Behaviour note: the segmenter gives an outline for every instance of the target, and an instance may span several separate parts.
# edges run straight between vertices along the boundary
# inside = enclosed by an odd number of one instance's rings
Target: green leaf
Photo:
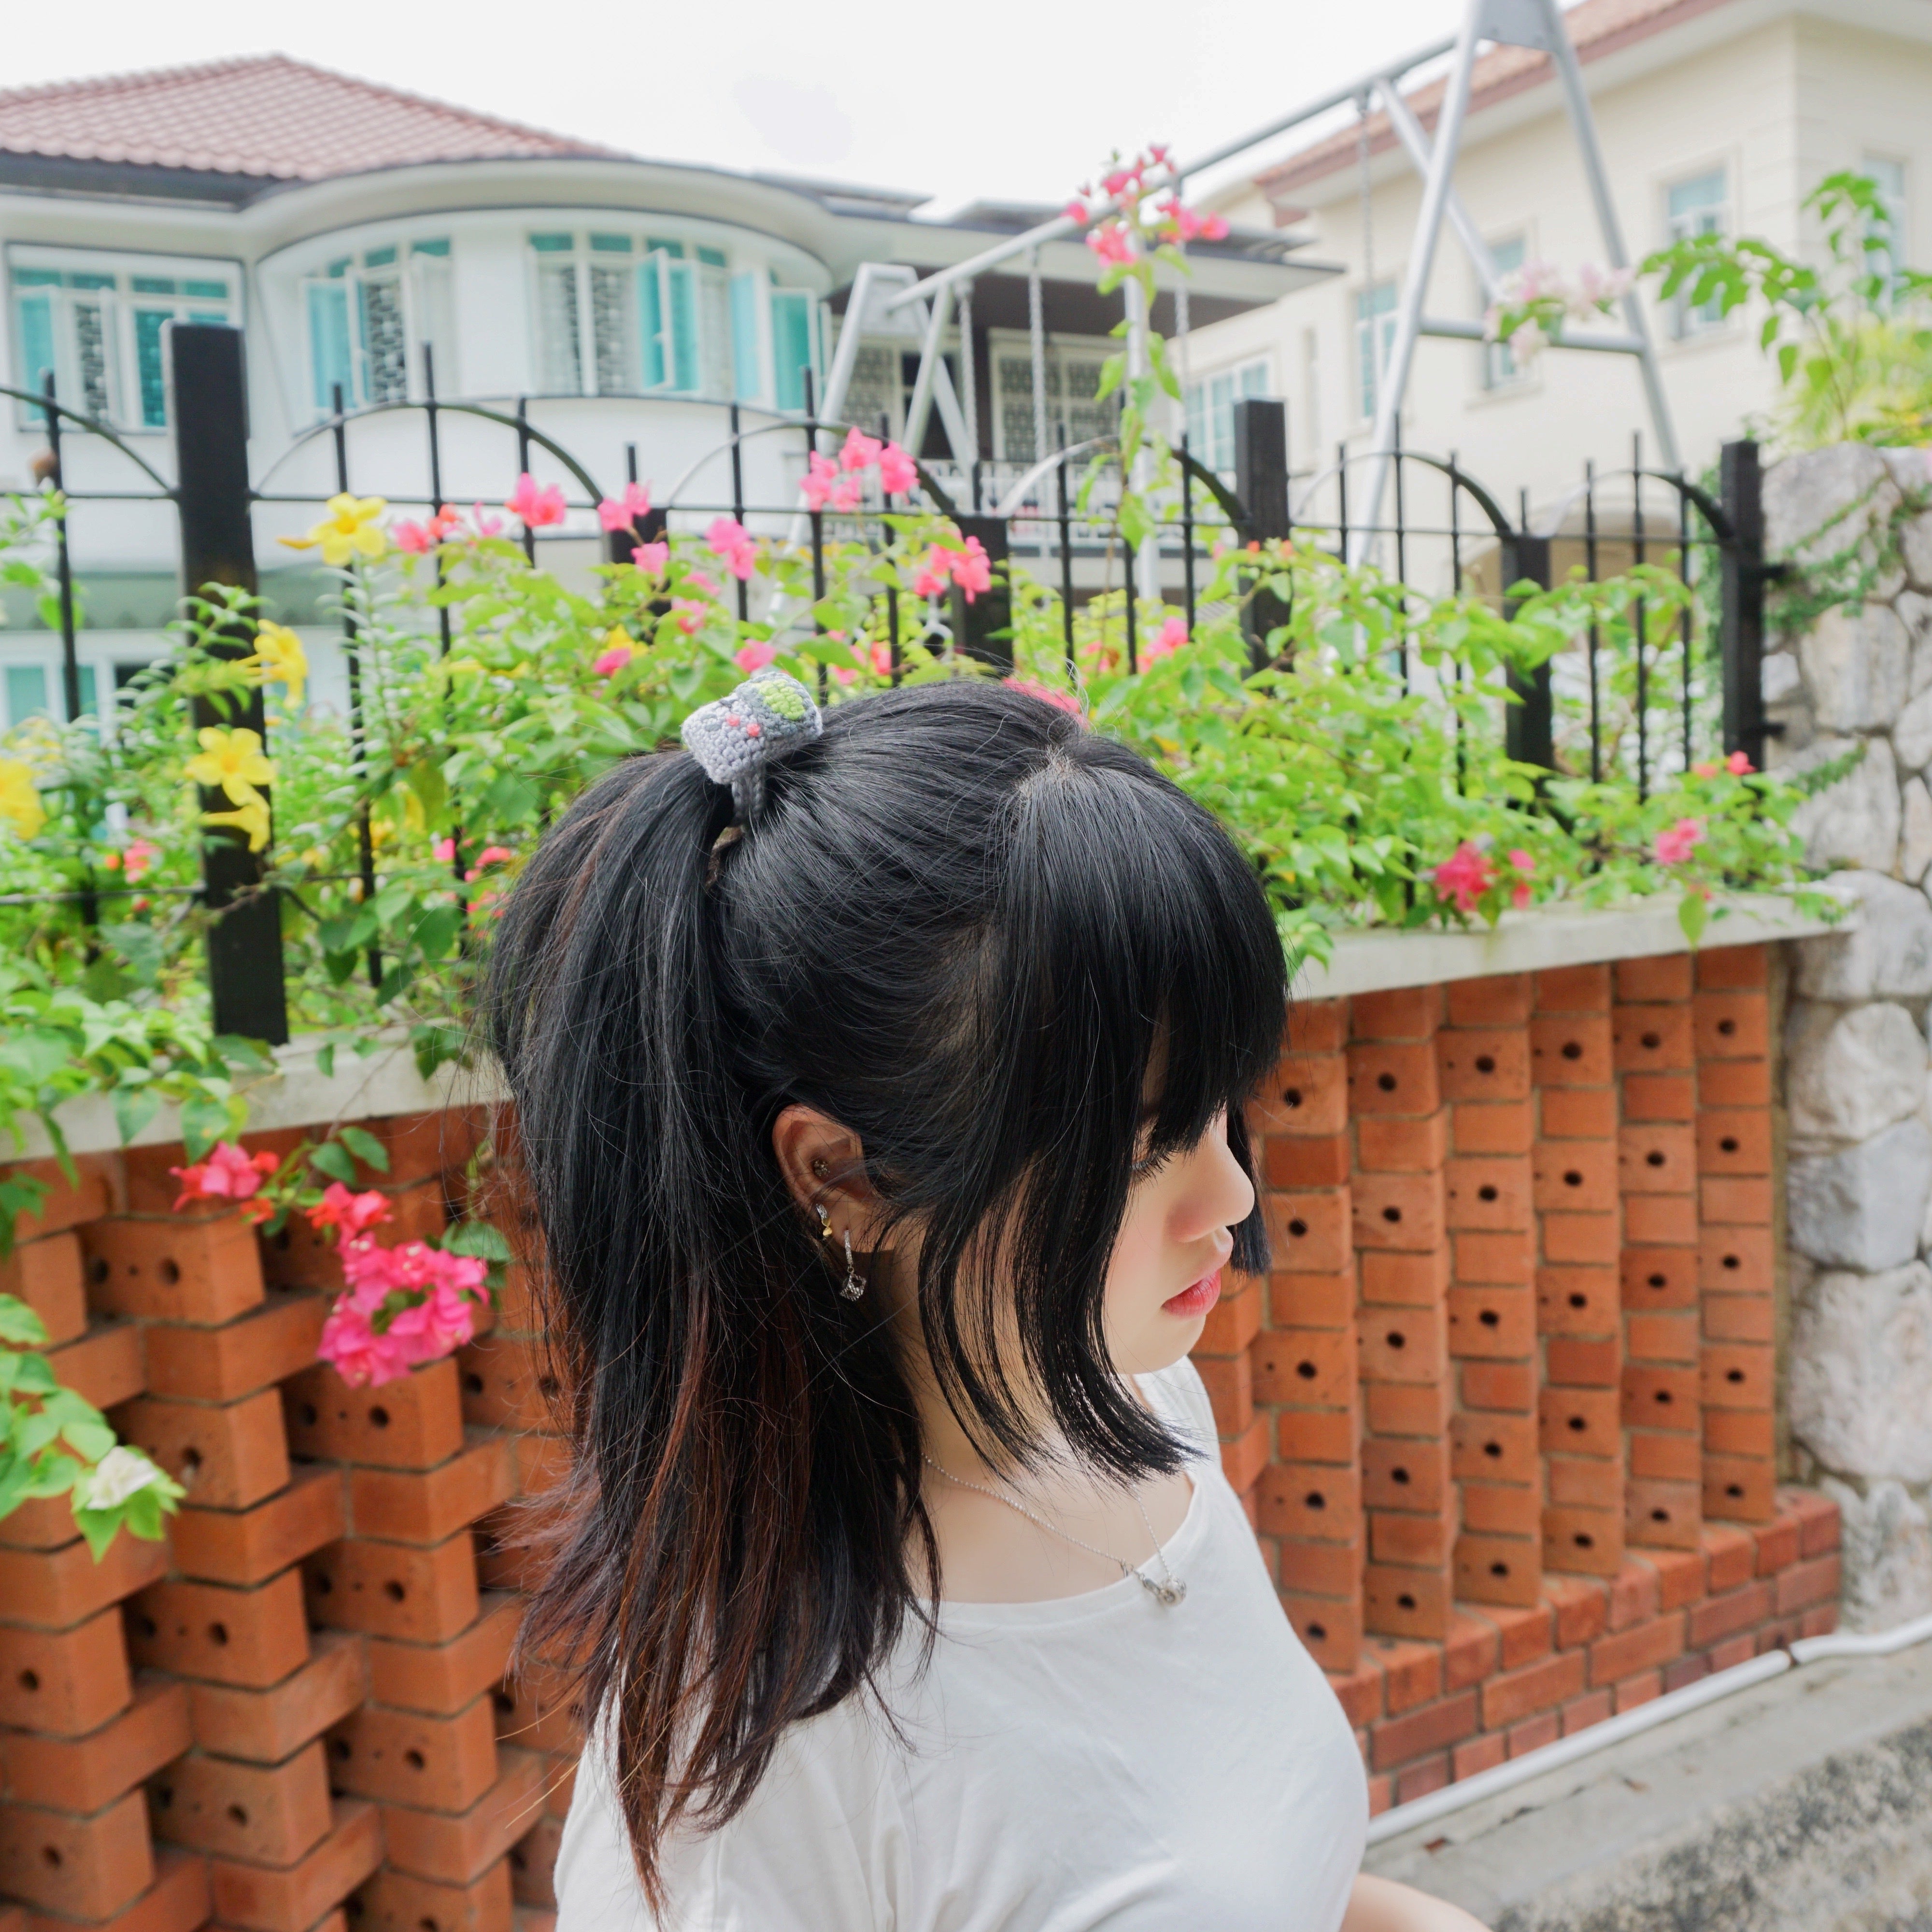
[[[390,1160],[387,1149],[376,1137],[361,1127],[346,1124],[338,1130],[340,1139],[354,1156],[367,1165],[384,1174],[390,1171]]]
[[[308,1156],[311,1165],[328,1177],[352,1188],[357,1180],[353,1160],[346,1149],[338,1141],[330,1140],[314,1148]]]
[[[334,1067],[335,1046],[333,1040],[325,1043],[317,1049],[315,1056],[315,1065],[319,1073],[326,1079],[333,1078]]]
[[[1708,925],[1709,914],[1708,899],[1703,893],[1688,890],[1680,896],[1678,908],[1678,920],[1690,946],[1695,950]]]
[[[499,1263],[508,1263],[514,1258],[512,1251],[502,1234],[491,1222],[480,1220],[470,1220],[458,1223],[446,1232],[440,1244],[446,1251]]]
[[[46,1346],[50,1336],[41,1316],[28,1304],[12,1294],[0,1293],[0,1342],[14,1348],[36,1347]]]
[[[150,1087],[115,1088],[111,1096],[120,1142],[124,1146],[130,1144],[158,1110],[162,1096]]]
[[[192,1094],[182,1102],[181,1115],[184,1139],[190,1162],[202,1160],[216,1143],[229,1132],[231,1114],[225,1097],[218,1098],[204,1090]]]
[[[406,774],[406,783],[419,802],[427,824],[434,830],[440,826],[448,799],[448,787],[441,765],[425,759],[410,765]]]

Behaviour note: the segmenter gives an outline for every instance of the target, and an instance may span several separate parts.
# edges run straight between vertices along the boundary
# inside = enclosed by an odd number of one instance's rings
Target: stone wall
[[[1861,908],[1857,932],[1795,944],[1785,1046],[1790,1318],[1786,1394],[1796,1473],[1839,1502],[1843,1514],[1845,1622],[1850,1628],[1879,1629],[1932,1612],[1932,1132],[1928,1043],[1932,1006],[1932,507],[1927,452],[1843,446],[1785,460],[1765,482],[1768,545],[1795,568],[1784,590],[1800,621],[1765,660],[1764,690],[1771,719],[1782,728],[1768,756],[1773,769],[1803,772],[1863,747],[1862,763],[1802,808],[1799,821],[1814,863],[1838,868],[1838,883]]]

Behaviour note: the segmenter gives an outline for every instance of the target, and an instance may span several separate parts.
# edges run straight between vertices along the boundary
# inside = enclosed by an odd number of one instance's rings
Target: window
[[[1861,171],[1872,180],[1886,209],[1886,218],[1868,227],[1866,240],[1882,244],[1866,251],[1867,270],[1892,284],[1906,262],[1906,237],[1905,165],[1901,160],[1868,153],[1862,157]]]
[[[806,406],[806,371],[817,373],[815,302],[808,292],[774,286],[770,295],[771,328],[776,402],[780,411],[802,411]]]
[[[304,284],[314,405],[319,414],[332,412],[338,388],[347,406],[401,401],[423,392],[419,350],[427,345],[434,357],[437,393],[448,395],[458,391],[449,242],[445,238],[376,247],[330,263]]]
[[[1672,242],[1708,235],[1721,236],[1730,232],[1727,170],[1721,166],[1676,184],[1666,190],[1666,212],[1669,238]],[[1682,292],[1675,299],[1672,321],[1673,334],[1679,339],[1689,338],[1720,325],[1724,319],[1721,303],[1716,298],[1694,308]]]
[[[1048,451],[1114,434],[1118,424],[1119,392],[1102,400],[1098,393],[1105,363],[1115,346],[1106,340],[1052,339],[1043,345]],[[1036,460],[1030,338],[1026,334],[994,332],[989,342],[994,390],[994,458],[1027,464]],[[946,358],[957,390],[956,354]]]
[[[764,280],[756,271],[748,271],[730,277],[729,284],[730,332],[734,380],[731,393],[738,401],[764,401],[768,392],[763,374],[766,367],[762,325],[766,313],[763,301]]]
[[[1507,343],[1486,341],[1483,345],[1481,376],[1483,388],[1491,392],[1510,385],[1520,380],[1525,372],[1516,362]],[[1526,251],[1524,237],[1518,236],[1492,244],[1490,253],[1499,280],[1503,280],[1523,268]]]
[[[115,257],[79,250],[24,248],[9,251],[16,386],[39,392],[51,373],[58,400],[128,431],[164,430],[167,426],[164,329],[171,320],[223,324],[237,320],[238,274],[231,264],[185,262],[169,257]],[[20,405],[23,422],[30,406]]]
[[[536,264],[537,386],[547,392],[567,394],[731,394],[734,368],[744,363],[740,284],[749,280],[755,301],[758,278],[731,279],[724,253],[713,248],[688,249],[682,241],[612,232],[534,234],[530,238]]]
[[[1208,468],[1230,476],[1235,468],[1234,404],[1238,399],[1266,395],[1270,386],[1269,364],[1262,358],[1190,385],[1186,395],[1190,453]]]
[[[46,667],[38,664],[9,665],[5,671],[6,726],[16,728],[32,717],[48,713],[48,678]]]
[[[1372,420],[1377,413],[1382,375],[1387,366],[1395,336],[1396,290],[1394,280],[1387,280],[1358,292],[1354,298],[1354,331],[1359,413],[1364,421]]]

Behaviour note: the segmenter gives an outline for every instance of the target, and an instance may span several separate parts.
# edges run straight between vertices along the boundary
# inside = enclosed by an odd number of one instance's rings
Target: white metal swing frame
[[[1500,281],[1492,254],[1451,181],[1462,142],[1478,47],[1486,43],[1526,46],[1549,56],[1572,128],[1608,267],[1630,266],[1580,64],[1556,0],[1468,0],[1460,33],[1392,62],[1206,154],[1150,177],[1149,189],[1173,188],[1320,116],[1353,102],[1364,121],[1378,103],[1424,183],[1387,368],[1380,375],[1366,490],[1349,534],[1349,561],[1361,562],[1372,552],[1417,343],[1424,336],[1481,341],[1481,323],[1428,316],[1424,309],[1438,241],[1446,220],[1469,260],[1488,301],[1498,299]],[[1017,256],[1029,254],[1030,304],[1034,320],[1034,422],[1046,420],[1043,359],[1037,344],[1039,251],[1046,243],[1072,236],[1118,210],[1117,199],[1092,207],[1084,224],[1063,214],[923,278],[903,266],[865,262],[858,269],[819,414],[825,421],[839,420],[863,333],[920,341],[920,362],[904,427],[905,446],[919,449],[936,406],[956,460],[968,466],[978,458],[976,428],[962,412],[941,352],[958,289]],[[1623,332],[1563,330],[1550,348],[1627,356],[1636,360],[1661,466],[1676,470],[1681,460],[1648,320],[1634,287],[1622,298]],[[1401,81],[1416,68],[1448,55],[1452,57],[1433,141],[1401,95]],[[1136,281],[1124,284],[1130,372],[1146,369],[1148,320]],[[1136,572],[1142,596],[1157,596],[1157,559],[1142,556]],[[1035,475],[1054,460],[1037,450]]]

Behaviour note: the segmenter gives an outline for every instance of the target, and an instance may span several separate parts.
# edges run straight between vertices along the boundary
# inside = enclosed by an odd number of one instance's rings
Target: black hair
[[[721,1823],[748,1798],[784,1726],[863,1689],[940,1582],[920,1495],[920,1442],[914,1396],[878,1298],[844,1300],[817,1227],[790,1193],[772,1144],[778,1114],[803,1102],[853,1132],[889,1222],[919,1231],[918,1308],[934,1372],[964,1426],[998,1460],[1032,1458],[1039,1395],[1076,1456],[1124,1480],[1180,1466],[1181,1445],[1132,1398],[1106,1358],[1102,1292],[1136,1158],[1195,1144],[1225,1108],[1231,1148],[1250,1166],[1241,1105],[1279,1054],[1287,997],[1282,946],[1256,875],[1216,820],[1137,754],[1023,691],[964,680],[904,688],[832,707],[821,736],[772,764],[755,822],[733,830],[731,796],[681,750],[628,760],[591,786],[542,843],[511,897],[491,961],[488,1012],[543,1242],[549,1323],[575,1454],[557,1544],[526,1626],[529,1643],[581,1660],[586,1709],[608,1712],[622,1803],[647,1898],[660,1897],[662,1843],[680,1818]],[[1266,1267],[1259,1208],[1235,1232],[1237,1267]],[[1157,1054],[1158,1096],[1148,1139],[1142,1087]]]

